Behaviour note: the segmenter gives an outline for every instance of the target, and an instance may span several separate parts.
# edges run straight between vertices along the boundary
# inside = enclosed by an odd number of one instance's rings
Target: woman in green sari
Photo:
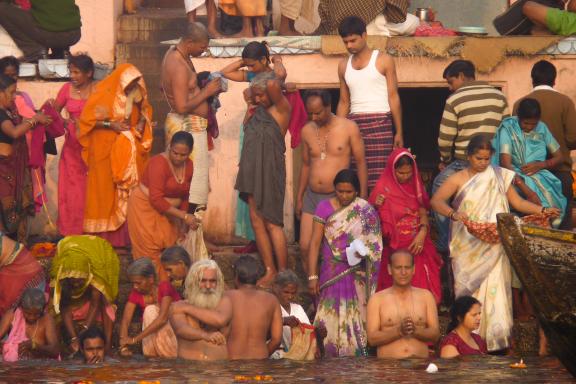
[[[102,323],[106,337],[106,349],[110,352],[113,326],[115,318],[115,308],[113,304],[118,294],[118,282],[120,266],[118,256],[110,244],[105,240],[97,236],[83,235],[81,236],[68,236],[58,243],[57,253],[52,262],[50,274],[51,281],[50,285],[54,288],[53,307],[56,314],[61,314],[69,339],[71,348],[74,353],[79,350],[78,337],[78,329],[88,328],[98,321]]]

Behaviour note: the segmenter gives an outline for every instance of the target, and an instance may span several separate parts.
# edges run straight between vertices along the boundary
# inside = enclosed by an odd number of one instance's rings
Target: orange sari
[[[88,233],[112,232],[117,230],[126,222],[128,198],[132,189],[137,186],[148,159],[152,141],[152,129],[151,125],[152,109],[148,101],[145,83],[139,70],[131,64],[121,64],[106,78],[98,84],[96,89],[87,102],[80,117],[80,131],[78,139],[82,147],[82,157],[88,168],[84,222],[84,231]],[[97,128],[96,124],[103,120],[120,122],[125,121],[129,122],[131,130],[119,133],[109,128]],[[128,85],[136,80],[142,101],[132,103],[125,91]],[[145,122],[141,133],[136,128],[141,117]]]

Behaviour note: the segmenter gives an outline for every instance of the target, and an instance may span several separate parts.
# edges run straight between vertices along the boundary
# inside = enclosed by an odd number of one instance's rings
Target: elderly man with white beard
[[[214,260],[201,260],[192,265],[186,278],[184,295],[186,299],[175,303],[171,306],[170,321],[178,340],[178,357],[190,360],[223,360],[228,358],[228,354],[226,342],[227,327],[232,315],[232,305],[230,299],[224,295],[224,280],[222,272]],[[202,322],[195,316],[195,311],[218,313],[218,320]]]

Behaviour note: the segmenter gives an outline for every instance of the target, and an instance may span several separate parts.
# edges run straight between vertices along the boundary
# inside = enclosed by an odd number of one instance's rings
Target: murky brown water
[[[515,383],[576,383],[576,379],[572,378],[555,358],[530,358],[526,359],[527,369],[510,369],[509,364],[518,360],[510,357],[491,357],[464,358],[460,360],[433,360],[439,367],[439,373],[430,374],[425,372],[428,361],[421,360],[399,361],[385,361],[372,358],[351,358],[335,359],[313,362],[271,361],[255,361],[202,363],[177,360],[173,361],[124,361],[107,363],[101,366],[86,366],[72,362],[29,361],[10,364],[0,362],[0,383],[71,383],[83,380],[102,382],[135,383],[142,381],[168,383],[313,383],[341,384],[356,383],[498,383],[502,384]]]

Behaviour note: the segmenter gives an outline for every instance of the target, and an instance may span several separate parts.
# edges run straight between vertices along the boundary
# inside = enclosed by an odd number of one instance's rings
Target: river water
[[[338,384],[359,383],[496,383],[504,384],[515,383],[576,383],[575,379],[564,369],[556,358],[526,358],[527,369],[513,369],[508,366],[519,359],[511,357],[489,357],[468,357],[452,360],[433,359],[440,370],[436,373],[425,373],[429,360],[411,360],[399,361],[379,360],[375,358],[352,358],[332,359],[312,362],[272,361],[193,362],[178,360],[149,360],[113,361],[97,366],[88,366],[71,362],[39,361],[27,361],[16,363],[0,363],[0,383],[71,383],[82,381],[130,383],[147,382],[176,383],[316,383]]]

